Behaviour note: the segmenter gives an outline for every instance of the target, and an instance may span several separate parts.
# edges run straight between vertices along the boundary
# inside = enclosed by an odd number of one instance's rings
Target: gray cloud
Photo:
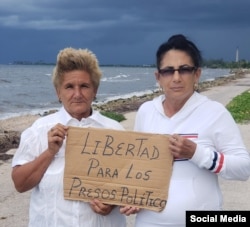
[[[244,0],[143,0],[129,0],[125,1],[109,0],[38,0],[34,1],[28,0],[0,0],[0,51],[6,54],[0,56],[0,63],[7,63],[16,60],[29,60],[34,61],[41,60],[54,62],[57,52],[62,48],[68,46],[88,48],[94,51],[102,64],[147,64],[154,63],[154,57],[157,47],[170,36],[176,33],[183,33],[196,42],[202,51],[205,58],[222,58],[226,60],[233,60],[236,47],[240,47],[240,57],[250,61],[250,29],[249,18],[250,0]]]

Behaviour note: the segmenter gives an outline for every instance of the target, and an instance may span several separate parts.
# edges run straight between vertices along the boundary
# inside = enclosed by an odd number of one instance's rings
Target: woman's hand
[[[192,141],[182,136],[177,134],[173,134],[173,135],[169,137],[169,148],[175,159],[188,159],[192,158],[192,157],[195,152],[197,144]]]
[[[130,216],[129,215],[138,213],[140,210],[140,208],[128,206],[121,206],[120,209],[120,213],[125,214],[126,216]]]
[[[58,123],[58,124],[51,128],[48,132],[48,151],[53,155],[55,155],[59,150],[62,145],[65,138],[67,134],[68,127]]]
[[[105,204],[96,199],[93,200],[89,203],[93,211],[98,214],[106,216],[107,215],[114,209],[115,205]]]

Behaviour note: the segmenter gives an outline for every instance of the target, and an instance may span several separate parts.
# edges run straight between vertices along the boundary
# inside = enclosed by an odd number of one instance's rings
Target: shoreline
[[[0,193],[1,203],[0,210],[1,216],[0,220],[1,226],[23,227],[27,227],[28,219],[29,200],[31,191],[23,193],[18,193],[15,189],[11,177],[11,159],[4,161],[0,161],[0,182],[1,188]],[[223,197],[223,210],[230,210],[234,211],[241,210],[250,210],[250,179],[243,181],[227,180],[221,178],[219,179]],[[225,105],[233,98],[245,91],[250,89],[250,72],[243,77],[238,78],[220,86],[214,86],[201,92],[205,95],[211,99],[219,102]],[[240,130],[242,134],[246,147],[250,152],[250,123],[246,124],[238,124]],[[131,130],[134,122],[136,111],[130,111],[124,114],[127,120],[121,122],[126,129]],[[131,215],[127,217],[127,227],[132,227],[134,224],[135,215]],[[14,154],[15,150],[14,148],[7,153]]]
[[[150,100],[161,93],[161,91],[156,89],[151,91],[152,92],[139,95],[135,95],[130,97],[122,97],[108,101],[102,102],[97,102],[92,104],[93,108],[98,110],[109,111],[120,113],[126,113],[138,109],[138,105],[139,105],[148,100]],[[235,69],[231,70],[229,74],[216,77],[210,80],[210,79],[200,82],[199,83],[199,92],[202,92],[212,87],[217,86],[221,86],[232,81],[233,80],[238,79],[244,77],[245,74],[250,73],[250,69]],[[32,108],[30,111],[26,111],[22,113],[14,113],[4,117],[0,118],[0,122],[1,123],[9,119],[16,119],[21,118],[27,116],[44,116],[58,110],[60,106],[56,107],[52,107],[45,110],[38,110],[32,113]],[[3,128],[0,124],[0,130]]]
[[[12,117],[5,119],[0,120],[0,160],[5,161],[13,157],[13,154],[8,154],[9,150],[17,148],[20,141],[21,134],[27,127],[31,126],[34,121],[39,118],[46,115],[47,115],[58,110],[53,109],[50,110],[45,112],[41,115],[37,114],[31,114]],[[123,114],[128,121],[130,111],[131,112],[136,112],[140,105],[144,102],[152,99],[157,96],[161,94],[160,90],[150,94],[146,94],[141,96],[134,96],[130,98],[113,100],[103,104],[99,105],[93,105],[93,108],[99,111],[112,112]],[[250,71],[248,70],[235,72],[228,76],[218,77],[216,80],[206,81],[199,83],[199,92],[202,93],[207,91],[215,87],[220,87],[228,84],[231,82],[239,80],[245,77]]]

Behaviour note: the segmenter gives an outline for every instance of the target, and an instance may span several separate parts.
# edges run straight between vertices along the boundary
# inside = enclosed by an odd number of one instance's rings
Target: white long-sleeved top
[[[226,179],[237,180],[247,180],[250,175],[250,156],[244,144],[238,127],[231,115],[223,105],[204,96],[195,92],[178,112],[170,118],[165,115],[162,103],[165,98],[164,94],[158,97],[141,105],[136,115],[134,131],[167,134],[180,134],[194,141],[197,145],[196,151],[191,159],[187,160],[175,160],[173,166],[173,172],[170,181],[167,204],[164,210],[159,213],[147,210],[142,210],[137,215],[135,227],[185,226],[185,211],[190,210],[222,210],[222,195],[218,181],[218,176]]]
[[[32,190],[30,202],[29,217],[29,227],[113,227],[126,227],[126,220],[124,215],[120,214],[119,207],[114,208],[109,215],[104,216],[94,213],[89,204],[85,202],[77,201],[65,200],[63,194],[63,185],[65,150],[65,140],[62,146],[47,170],[39,184],[34,188]],[[61,108],[58,112],[38,119],[33,125],[22,133],[20,145],[15,154],[11,166],[22,165],[33,160],[41,154],[48,147],[47,133],[52,127],[58,123],[69,126],[90,127],[115,129],[120,130],[124,130],[121,124],[113,120],[102,115],[95,110],[90,117],[83,119],[79,122],[78,120],[73,118],[66,112],[64,108]]]

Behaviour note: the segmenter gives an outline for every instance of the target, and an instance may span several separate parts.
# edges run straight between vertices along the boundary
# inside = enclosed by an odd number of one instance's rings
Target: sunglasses
[[[175,72],[175,71],[179,71],[178,72],[181,76],[184,75],[191,75],[197,68],[194,66],[182,66],[177,69],[175,69],[171,67],[163,69],[159,69],[158,71],[161,75],[165,77],[169,76],[173,76]]]

